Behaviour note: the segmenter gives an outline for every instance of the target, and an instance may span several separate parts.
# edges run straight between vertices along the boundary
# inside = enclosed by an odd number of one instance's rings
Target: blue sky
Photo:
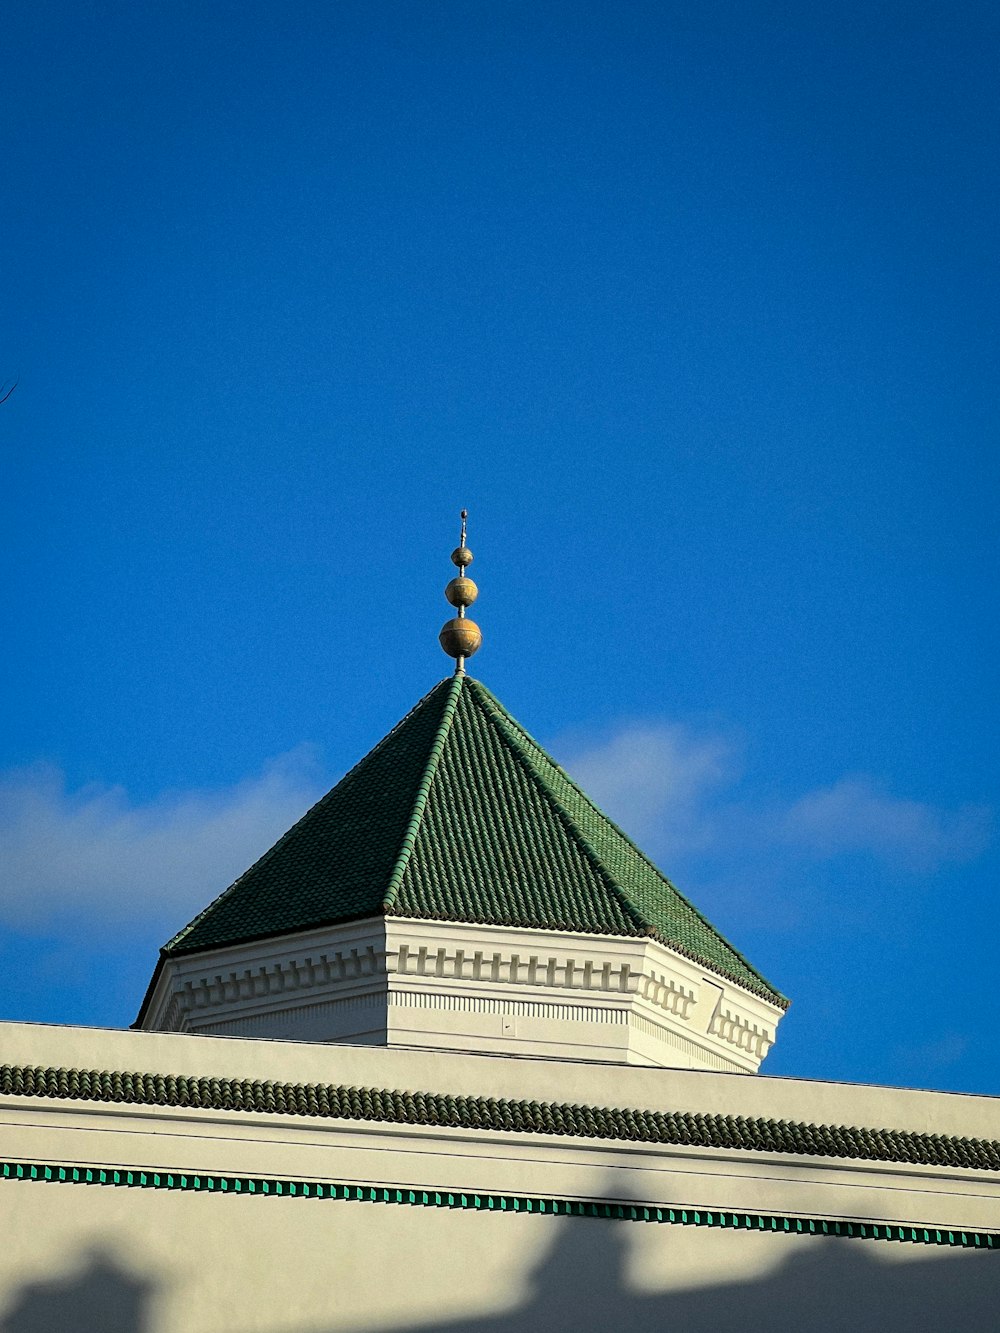
[[[484,641],[477,673],[792,1001],[768,1072],[996,1092],[997,770],[998,219],[1000,14],[991,5],[593,4],[31,4],[5,9],[0,377],[20,382],[0,411],[4,647],[0,744],[0,1017],[122,1026],[133,1018],[159,945],[260,852],[449,669],[436,643],[459,507],[468,505]]]

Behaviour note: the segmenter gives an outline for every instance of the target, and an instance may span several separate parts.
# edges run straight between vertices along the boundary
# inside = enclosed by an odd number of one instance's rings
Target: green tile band
[[[644,1110],[325,1085],[109,1071],[1,1065],[0,1094],[93,1102],[167,1106],[219,1111],[290,1115],[387,1124],[436,1126],[449,1129],[580,1137],[612,1141],[801,1155],[1000,1172],[1000,1141],[893,1130],[807,1123],[751,1117]]]
[[[321,1199],[546,1215],[554,1217],[580,1217],[791,1234],[852,1238],[989,1250],[1000,1249],[1000,1233],[898,1225],[704,1209],[655,1207],[646,1205],[570,1200],[533,1196],[401,1189],[268,1177],[253,1177],[173,1171],[146,1171],[4,1161],[0,1165],[2,1179],[147,1189]]]

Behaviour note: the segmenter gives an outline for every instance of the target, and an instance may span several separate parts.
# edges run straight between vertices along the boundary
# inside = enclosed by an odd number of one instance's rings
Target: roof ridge
[[[471,681],[493,707],[534,747],[538,750],[588,805],[603,819],[727,948],[732,952],[771,995],[775,996],[786,1009],[790,1002],[763,975],[668,877],[662,870],[633,840],[627,833],[594,802],[572,777],[506,709],[480,680]],[[533,774],[536,781],[562,815],[590,857],[597,857],[597,853],[575,821],[556,796]],[[723,975],[718,965],[676,942],[671,942],[668,947],[688,956],[713,972]],[[633,917],[637,910],[625,897],[619,886],[609,879],[605,868],[598,858],[598,865],[602,876],[614,891],[617,898],[625,903],[625,910]],[[754,993],[753,989],[728,976],[729,981]],[[527,770],[533,773],[530,765],[519,756]],[[653,928],[656,937],[660,934]]]
[[[290,838],[300,824],[340,788],[349,777],[387,744],[415,713],[423,707],[440,688],[448,683],[447,678],[438,683],[415,703],[401,719],[378,741],[375,746],[345,772],[340,779],[297,819],[284,834],[239,876],[225,888],[173,937],[161,948],[161,954],[168,953],[191,932],[220,902],[234,892],[248,876],[260,866],[270,861]]]
[[[635,907],[620,890],[592,844],[563,805],[547,786],[521,751],[516,747],[510,745],[508,739],[508,747],[517,762],[534,786],[554,809],[561,821],[573,835],[594,871],[619,902],[624,912],[639,928],[639,934],[645,934],[648,928]],[[485,701],[493,706],[493,711],[500,711],[530,743],[541,750],[534,738],[508,713],[482,682],[472,681],[485,694]],[[486,709],[487,716],[492,718],[491,710]]]
[[[383,912],[391,913],[425,812],[430,790],[456,714],[458,702],[461,695],[464,675],[455,674],[449,685],[449,696],[442,714],[424,771],[418,786],[411,816],[404,833],[403,841],[383,898]]]

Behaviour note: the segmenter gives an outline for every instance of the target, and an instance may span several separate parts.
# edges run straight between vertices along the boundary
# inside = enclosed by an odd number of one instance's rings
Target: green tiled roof
[[[732,947],[571,780],[479,681],[459,676],[440,682],[385,738],[254,865],[165,946],[165,955],[189,953],[370,916],[391,915],[632,937],[651,936],[753,992],[783,1006],[786,1000]]]

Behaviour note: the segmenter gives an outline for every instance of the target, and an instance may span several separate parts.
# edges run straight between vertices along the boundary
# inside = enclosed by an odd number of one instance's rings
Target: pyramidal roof
[[[353,769],[241,877],[167,944],[162,954],[176,956],[378,915],[407,917],[631,937],[650,936],[743,987],[785,1008],[786,1001],[589,799],[481,683],[460,673],[440,683]]]

